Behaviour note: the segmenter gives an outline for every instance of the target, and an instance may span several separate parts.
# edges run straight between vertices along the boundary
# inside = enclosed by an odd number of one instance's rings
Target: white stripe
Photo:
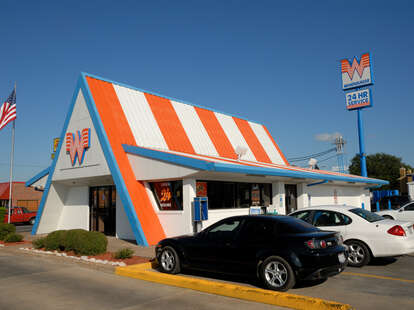
[[[285,165],[283,164],[285,164],[280,154],[274,145],[269,136],[262,125],[255,123],[249,122],[249,124],[253,131],[269,157],[272,163]]]
[[[113,85],[129,125],[136,142],[137,146],[156,148],[166,150],[168,150],[168,146],[163,136],[151,109],[145,97],[144,93],[117,85]]]
[[[6,117],[3,120],[0,124],[0,129],[4,127],[8,123],[13,120],[16,119],[16,112],[14,111],[11,113],[7,113]]]
[[[214,112],[227,137],[232,145],[235,151],[239,145],[240,146],[246,148],[247,152],[241,158],[246,160],[257,161],[255,157],[244,138],[237,125],[231,116],[226,115],[216,112]]]
[[[171,100],[171,102],[177,115],[180,120],[183,127],[196,153],[205,155],[218,156],[218,153],[208,134],[201,121],[194,107],[189,105],[174,101]]]

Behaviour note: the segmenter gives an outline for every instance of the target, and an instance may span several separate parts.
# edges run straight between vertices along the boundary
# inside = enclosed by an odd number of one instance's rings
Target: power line
[[[292,158],[288,158],[288,161],[291,162],[295,162],[308,160],[311,158],[320,157],[325,155],[331,152],[336,151],[336,147],[329,149],[325,151],[309,155],[300,157]]]
[[[19,167],[45,167],[48,165],[39,165],[23,164],[15,164],[12,166]],[[0,163],[0,165],[5,165],[9,166],[11,164],[9,163]]]

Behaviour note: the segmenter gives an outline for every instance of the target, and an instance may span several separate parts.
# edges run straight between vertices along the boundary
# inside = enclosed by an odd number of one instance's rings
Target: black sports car
[[[250,216],[237,216],[224,219],[216,223],[193,236],[181,236],[165,239],[159,242],[156,247],[156,256],[162,272],[173,274],[179,273],[182,268],[189,268],[224,273],[252,275],[258,277],[266,288],[281,291],[285,291],[293,287],[297,280],[322,279],[335,275],[343,271],[346,265],[348,252],[342,244],[342,238],[338,233],[322,231],[315,227],[301,220],[286,216],[268,216],[252,215]]]

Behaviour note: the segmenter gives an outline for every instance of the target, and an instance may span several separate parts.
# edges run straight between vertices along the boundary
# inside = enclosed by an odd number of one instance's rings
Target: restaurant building
[[[88,74],[81,74],[61,133],[60,142],[52,165],[28,181],[25,185],[43,188],[44,192],[32,234],[48,233],[55,230],[79,228],[97,231],[123,239],[131,239],[142,245],[153,245],[163,238],[197,231],[223,218],[234,215],[248,214],[255,206],[264,211],[280,214],[287,214],[294,210],[318,204],[348,204],[360,207],[370,206],[369,188],[388,183],[385,181],[340,173],[296,167],[290,165],[265,126],[250,120],[184,102]],[[196,221],[198,212],[194,212],[194,205],[198,206],[197,197],[202,197],[202,205],[207,201],[208,209],[205,221]]]

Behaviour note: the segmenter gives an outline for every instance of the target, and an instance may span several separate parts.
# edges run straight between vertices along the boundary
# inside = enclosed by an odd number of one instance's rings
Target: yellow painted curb
[[[314,309],[321,310],[330,310],[334,309],[343,310],[349,310],[354,309],[351,305],[334,302],[316,298],[262,289],[213,281],[162,273],[151,271],[152,268],[156,266],[155,263],[145,263],[143,264],[133,265],[125,267],[118,267],[114,270],[116,274],[148,281],[200,291],[208,293],[268,304],[300,310],[310,310]]]

